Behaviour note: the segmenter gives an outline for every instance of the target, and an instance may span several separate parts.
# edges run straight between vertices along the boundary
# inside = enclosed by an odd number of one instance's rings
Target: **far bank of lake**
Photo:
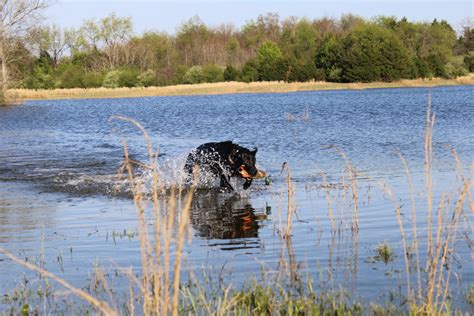
[[[16,103],[28,100],[80,99],[83,98],[116,98],[137,97],[160,96],[191,95],[204,95],[225,94],[248,93],[282,93],[302,91],[335,90],[354,90],[384,88],[417,87],[428,87],[462,85],[474,85],[474,73],[470,75],[456,78],[457,79],[445,79],[441,78],[425,79],[403,80],[393,82],[349,83],[317,82],[296,82],[292,83],[280,82],[253,82],[249,83],[241,82],[229,82],[207,83],[187,85],[180,85],[157,87],[109,88],[93,88],[83,89],[79,88],[69,89],[38,90],[26,89],[12,89],[8,91],[8,97]]]

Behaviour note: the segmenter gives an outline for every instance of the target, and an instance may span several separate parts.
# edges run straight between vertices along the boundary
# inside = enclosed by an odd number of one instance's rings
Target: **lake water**
[[[111,270],[118,266],[140,268],[140,256],[135,209],[124,182],[117,186],[117,172],[123,161],[123,139],[127,140],[130,153],[135,160],[146,161],[146,147],[140,132],[131,124],[111,119],[116,114],[141,122],[160,149],[160,173],[169,186],[176,182],[189,151],[204,142],[230,140],[249,148],[258,147],[257,164],[271,176],[271,186],[257,179],[248,191],[232,194],[200,189],[191,208],[192,241],[185,246],[186,270],[204,268],[213,276],[225,271],[226,280],[237,285],[260,273],[262,265],[275,269],[280,261],[283,243],[277,232],[286,217],[285,199],[287,170],[281,171],[284,161],[289,166],[295,187],[296,216],[293,221],[291,256],[305,273],[336,288],[340,285],[348,289],[358,298],[383,302],[405,284],[402,240],[393,202],[379,187],[381,182],[395,193],[411,241],[410,197],[414,195],[418,220],[421,262],[426,254],[426,196],[423,192],[424,170],[424,135],[429,94],[435,116],[434,139],[434,204],[436,210],[443,192],[448,192],[454,200],[459,186],[455,171],[456,163],[449,148],[455,148],[467,174],[474,160],[474,86],[306,92],[278,94],[260,94],[41,101],[30,101],[20,106],[0,108],[0,246],[29,261],[44,262],[46,268],[80,287],[84,287],[95,263]],[[455,255],[452,260],[454,303],[465,307],[465,293],[474,282],[471,224],[474,218],[466,202],[455,244]],[[348,221],[351,202],[347,200],[347,174],[344,160],[334,146],[343,151],[358,172],[358,196],[359,230],[355,237]],[[0,254],[0,294],[7,293],[20,285],[29,273]],[[331,228],[322,172],[332,189],[332,205],[339,233],[335,233]],[[377,246],[385,241],[394,249],[395,258],[387,264],[375,259]],[[414,184],[411,191],[398,151],[406,158]],[[2,302],[0,311],[8,305]]]

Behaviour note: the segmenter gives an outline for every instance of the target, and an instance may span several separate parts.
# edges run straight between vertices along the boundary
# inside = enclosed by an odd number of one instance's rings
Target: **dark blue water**
[[[295,259],[316,278],[324,271],[330,271],[333,285],[344,284],[361,298],[380,299],[380,295],[404,286],[404,266],[401,239],[393,203],[381,189],[382,183],[390,187],[401,205],[407,227],[411,226],[410,195],[415,195],[421,238],[426,237],[426,197],[423,193],[424,169],[424,135],[429,94],[435,119],[434,136],[434,176],[435,206],[439,203],[442,192],[450,192],[454,199],[458,184],[450,148],[455,148],[467,173],[474,158],[474,88],[470,86],[455,87],[309,92],[277,94],[246,94],[232,95],[43,101],[30,101],[20,106],[0,108],[0,246],[24,258],[39,258],[43,247],[48,268],[79,286],[96,261],[105,265],[140,266],[134,209],[124,183],[117,189],[116,173],[123,160],[123,141],[126,140],[133,158],[143,161],[147,159],[146,147],[141,134],[132,124],[113,119],[114,115],[129,117],[142,124],[162,154],[159,160],[162,176],[172,183],[179,175],[187,153],[200,144],[211,141],[231,140],[249,148],[258,147],[257,164],[271,175],[272,183],[269,187],[257,180],[249,191],[236,194],[200,193],[193,203],[191,218],[193,241],[186,248],[186,260],[190,266],[205,266],[212,270],[231,269],[228,278],[231,283],[240,284],[252,274],[259,274],[262,262],[272,268],[277,266],[281,256],[282,242],[277,233],[280,222],[286,219],[286,207],[279,211],[281,192],[286,192],[286,172],[280,173],[284,161],[289,166],[296,186],[297,217],[293,220],[292,245]],[[456,242],[460,280],[455,286],[461,294],[474,279],[469,241],[473,238],[470,226],[473,219],[467,205],[460,229],[466,234]],[[359,232],[355,241],[350,231],[351,203],[346,201],[348,179],[344,160],[333,146],[341,149],[359,172]],[[0,293],[7,292],[20,281],[23,270],[8,260],[0,259]],[[333,239],[321,172],[327,175],[327,180],[333,187],[333,212],[344,233]],[[372,259],[377,246],[385,240],[395,249],[396,258],[387,265]],[[416,192],[410,190],[398,152],[408,161]]]

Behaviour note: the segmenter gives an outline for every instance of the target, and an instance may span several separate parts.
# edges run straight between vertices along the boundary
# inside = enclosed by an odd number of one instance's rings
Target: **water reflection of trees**
[[[232,240],[237,239],[253,239],[258,238],[258,231],[262,224],[262,221],[266,220],[267,215],[265,210],[255,210],[247,198],[236,195],[228,196],[211,191],[196,192],[193,200],[191,210],[191,222],[197,236],[207,239],[228,239]]]

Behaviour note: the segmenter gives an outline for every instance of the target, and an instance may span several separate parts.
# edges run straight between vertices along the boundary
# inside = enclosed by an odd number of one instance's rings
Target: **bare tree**
[[[112,13],[106,17],[99,20],[100,21],[91,20],[87,20],[81,28],[81,32],[86,44],[89,48],[91,50],[103,49],[107,57],[108,68],[112,69],[118,66],[121,53],[123,52],[124,46],[130,39],[133,33],[133,25],[130,17],[119,18],[116,14]]]
[[[70,46],[71,40],[71,34],[75,31],[67,29],[63,30],[57,25],[52,25],[42,28],[40,28],[35,35],[38,36],[36,40],[38,43],[40,51],[47,51],[51,57],[53,62],[53,66],[56,67],[58,66],[59,62]]]
[[[51,3],[47,0],[0,0],[0,58],[1,68],[0,101],[0,105],[6,103],[5,97],[8,86],[8,81],[7,60],[10,52],[8,49],[8,41],[14,38],[22,37],[35,23],[39,19],[41,10],[46,8]]]

